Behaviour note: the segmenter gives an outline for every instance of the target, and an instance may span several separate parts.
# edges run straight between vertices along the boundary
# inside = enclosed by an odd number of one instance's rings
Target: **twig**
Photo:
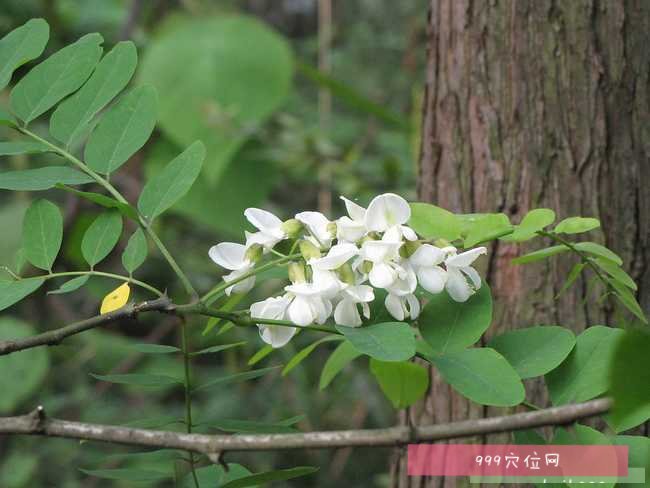
[[[398,446],[416,442],[437,441],[550,426],[571,424],[579,420],[607,413],[613,404],[609,398],[602,398],[587,402],[504,416],[463,421],[445,424],[413,427],[413,431],[406,426],[386,428],[283,434],[206,435],[150,430],[66,421],[46,417],[43,408],[39,407],[29,414],[12,417],[0,417],[0,434],[38,435],[152,447],[186,450],[218,458],[218,454],[228,451],[262,451],[296,449],[355,447],[377,447]]]

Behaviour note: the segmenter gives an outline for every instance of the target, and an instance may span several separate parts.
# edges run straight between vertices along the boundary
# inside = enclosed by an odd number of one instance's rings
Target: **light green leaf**
[[[65,97],[78,89],[87,79],[95,67],[102,53],[100,44],[104,41],[101,35],[94,33],[84,36],[74,43],[60,50],[35,67],[16,84],[11,93],[11,106],[14,113],[26,123],[31,121],[48,110]]]
[[[410,362],[384,362],[371,358],[370,363],[370,370],[377,380],[382,390],[386,396],[391,402],[394,408],[399,409],[405,408],[413,404],[425,395],[429,384],[429,378],[427,369],[417,364]]]
[[[45,145],[39,142],[31,141],[14,141],[10,142],[0,142],[0,156],[11,155],[30,154],[47,152],[51,150]]]
[[[49,27],[45,19],[32,19],[9,33],[0,40],[0,90],[4,89],[9,82],[14,71],[19,67],[31,60],[38,58],[42,53],[47,43],[49,36]]]
[[[639,319],[643,324],[648,324],[648,320],[631,290],[613,278],[606,278],[608,282],[615,290],[615,295],[621,304]]]
[[[571,285],[575,282],[580,275],[584,269],[587,263],[585,262],[578,262],[573,266],[561,288],[556,295],[556,299],[569,289]]]
[[[622,265],[623,261],[619,256],[609,249],[599,244],[591,242],[581,242],[573,244],[575,248],[580,251],[595,255],[596,256],[601,257],[613,262],[618,265]]]
[[[622,330],[601,326],[594,326],[587,329],[578,336],[575,347],[562,364],[545,376],[551,399],[554,405],[582,402],[592,399],[606,392],[608,387],[608,377],[611,365],[614,349],[624,333]]]
[[[110,211],[99,215],[88,228],[83,237],[81,245],[82,254],[87,263],[92,267],[106,257],[116,245],[119,240],[122,230],[122,216],[116,211]]]
[[[570,250],[569,248],[563,245],[556,245],[550,247],[539,250],[514,258],[511,262],[514,264],[525,264],[545,259],[547,258]]]
[[[593,260],[597,265],[597,266],[603,270],[608,274],[615,280],[629,288],[636,291],[637,290],[637,286],[633,279],[619,266],[613,262],[606,259],[601,258],[597,258]]]
[[[58,289],[46,292],[49,295],[64,294],[72,292],[82,287],[89,279],[91,275],[82,275],[67,281],[62,285]]]
[[[144,263],[147,256],[148,247],[146,238],[141,228],[138,228],[129,239],[126,247],[122,255],[122,263],[125,269],[131,274]]]
[[[236,343],[217,345],[213,346],[197,351],[190,353],[190,356],[194,356],[206,354],[210,354],[219,352],[244,345],[246,344],[246,341],[242,341]]]
[[[132,346],[133,349],[138,352],[148,354],[163,354],[176,353],[181,351],[178,347],[166,345],[146,343],[139,343]]]
[[[507,215],[501,213],[497,214],[469,214],[457,216],[462,221],[463,234],[465,235],[464,242],[464,248],[474,247],[478,244],[502,237],[511,233],[514,228],[510,223]]]
[[[327,336],[311,344],[300,351],[295,355],[292,358],[287,364],[282,371],[282,376],[285,376],[305,359],[320,345],[327,342],[343,340],[344,339],[342,336],[334,335],[330,335],[332,336]]]
[[[555,221],[555,212],[550,209],[541,208],[532,210],[525,215],[520,224],[516,226],[513,233],[502,238],[503,241],[512,242],[522,242],[530,239],[536,236],[536,233]]]
[[[195,391],[219,385],[219,386],[246,381],[258,378],[267,374],[279,368],[281,366],[272,366],[274,367],[262,368],[221,377],[206,383],[195,388]]]
[[[539,326],[510,331],[495,337],[488,343],[488,347],[493,348],[505,358],[523,379],[544,375],[560,365],[572,350],[576,342],[573,333],[568,329],[557,326]]]
[[[107,469],[91,470],[79,469],[80,471],[89,476],[105,479],[135,482],[157,482],[165,480],[172,480],[173,474],[148,469],[126,468],[118,468],[116,469]]]
[[[38,390],[45,379],[49,369],[49,355],[46,348],[35,348],[0,357],[0,379],[0,414],[10,414],[34,393]],[[37,334],[35,328],[28,324],[10,317],[1,317],[0,322],[0,340],[12,340],[26,338]],[[5,298],[4,283],[0,283],[0,303],[4,302]],[[0,309],[4,308],[0,304]]]
[[[259,473],[237,479],[224,484],[219,488],[241,488],[260,485],[266,483],[277,481],[283,481],[309,475],[316,472],[320,469],[316,467],[293,467],[295,468],[284,469]]]
[[[134,44],[128,40],[119,43],[101,60],[88,80],[79,91],[63,102],[54,112],[50,120],[50,133],[56,138],[67,146],[78,140],[84,133],[93,117],[125,87],[133,75],[137,64],[137,52]]]
[[[477,342],[485,331],[490,326],[492,319],[492,302],[491,293],[487,284],[483,283],[480,289],[465,302],[461,303],[452,300],[447,293],[442,293],[431,295],[418,320],[419,328],[424,339],[437,354],[442,354],[459,351]]]
[[[97,204],[105,208],[114,209],[118,210],[122,215],[136,222],[138,221],[138,214],[136,209],[127,203],[121,202],[109,196],[93,192],[86,192],[75,189],[62,184],[57,184],[56,187],[69,192],[79,197]]]
[[[0,189],[19,191],[35,191],[46,190],[52,188],[58,184],[64,184],[75,185],[87,183],[94,181],[91,177],[84,174],[72,168],[63,166],[48,166],[40,168],[6,172],[0,173]]]
[[[24,252],[24,257],[33,265],[43,270],[50,271],[61,247],[63,232],[63,218],[57,206],[47,200],[41,199],[33,202],[26,212],[23,221],[23,241],[22,248]]]
[[[138,207],[140,211],[147,219],[152,220],[170,207],[188,192],[200,172],[205,156],[205,147],[202,142],[196,141],[172,161],[158,174],[152,177],[144,187],[138,201]]]
[[[0,311],[1,311],[18,302],[38,289],[44,282],[44,278],[28,278],[14,281],[0,281]]]
[[[148,84],[134,89],[125,95],[102,116],[101,120],[90,136],[86,145],[84,153],[85,160],[89,167],[98,172],[109,175],[121,166],[147,142],[156,124],[157,112],[157,95],[155,89]]]
[[[247,363],[250,367],[258,363],[271,354],[275,349],[270,345],[265,345],[258,350],[248,361]]]
[[[442,238],[451,241],[461,238],[461,223],[457,216],[450,212],[437,206],[425,203],[411,203],[411,217],[408,224],[421,236],[425,238],[432,239]]]
[[[340,371],[352,361],[362,354],[347,340],[343,342],[335,349],[326,362],[321,373],[319,384],[319,389],[322,390],[327,387]]]
[[[180,379],[166,375],[152,374],[140,374],[136,373],[126,374],[119,374],[99,375],[91,373],[90,375],[94,378],[98,380],[116,384],[132,385],[146,387],[167,387],[177,385],[182,385],[183,383]]]
[[[0,108],[0,126],[4,126],[15,127],[17,126],[17,123],[15,117],[4,109]]]
[[[647,474],[650,473],[650,438],[648,437],[627,435],[617,435],[612,440],[614,445],[623,445],[628,446],[628,466],[631,468],[645,468],[646,481],[645,486],[647,488],[649,479]],[[635,487],[639,487],[638,484],[619,483],[617,486],[624,487],[624,486]]]
[[[507,361],[502,356],[492,349],[488,348],[472,348],[432,358],[433,362],[444,379],[448,383],[457,391],[474,402],[484,405],[501,406],[515,406],[524,400],[525,394],[523,385],[517,373]]]
[[[408,324],[401,322],[387,322],[367,326],[357,327],[336,326],[336,329],[345,336],[357,351],[383,361],[404,361],[414,356],[416,348],[414,331]]]
[[[560,221],[554,229],[554,232],[559,233],[573,234],[586,232],[600,227],[600,223],[598,219],[593,218],[571,217]]]

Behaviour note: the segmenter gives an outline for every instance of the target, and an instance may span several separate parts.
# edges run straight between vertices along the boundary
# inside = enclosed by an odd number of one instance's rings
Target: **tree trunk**
[[[650,1],[568,0],[430,0],[427,79],[425,89],[418,197],[457,212],[505,212],[515,223],[533,207],[553,208],[561,219],[572,215],[593,216],[601,219],[603,234],[595,233],[589,239],[603,242],[623,258],[626,268],[639,284],[639,299],[646,313],[650,306],[650,55]],[[575,258],[565,257],[523,266],[510,265],[511,258],[530,250],[506,243],[492,245],[484,274],[493,291],[496,306],[494,322],[483,341],[507,330],[539,324],[559,324],[579,332],[589,325],[612,323],[613,315],[609,304],[597,305],[598,291],[582,279],[559,298],[555,298]],[[455,393],[432,370],[432,385],[426,400],[401,415],[416,424],[440,423],[505,413],[509,410],[476,406]],[[420,479],[406,477],[406,455],[402,451],[393,467],[394,487],[457,486],[459,479]],[[540,405],[549,404],[542,380],[526,380],[527,400]]]

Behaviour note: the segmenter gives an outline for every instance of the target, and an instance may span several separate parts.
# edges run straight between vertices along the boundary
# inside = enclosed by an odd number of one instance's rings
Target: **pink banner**
[[[416,476],[599,476],[624,477],[628,475],[628,446],[592,445],[506,445],[438,444],[409,444],[408,449],[408,474]]]

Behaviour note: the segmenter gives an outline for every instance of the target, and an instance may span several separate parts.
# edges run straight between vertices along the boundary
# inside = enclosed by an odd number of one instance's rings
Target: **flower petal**
[[[246,246],[236,243],[226,242],[222,242],[210,248],[208,253],[210,258],[217,264],[222,267],[229,270],[239,270],[251,264],[245,258]]]
[[[447,277],[447,274],[445,270],[438,266],[434,266],[432,267],[422,267],[418,268],[417,275],[419,283],[425,290],[433,294],[441,293],[444,289]]]
[[[252,318],[263,318],[277,320],[283,319],[287,308],[291,300],[285,296],[279,297],[270,297],[263,301],[253,303],[250,307],[250,313]]]
[[[339,302],[334,311],[334,319],[337,324],[352,327],[357,327],[361,325],[362,321],[356,305],[352,300],[344,299]]]
[[[468,267],[461,268],[461,271],[467,275],[470,279],[477,290],[481,287],[481,278],[478,272],[473,268],[468,266]]]
[[[442,263],[447,255],[439,248],[430,244],[423,244],[410,256],[409,261],[415,266],[419,266],[428,267]]]
[[[366,233],[365,225],[362,220],[361,222],[353,220],[350,218],[345,216],[340,218],[336,221],[337,231],[337,237],[340,241],[355,242],[361,239]]]
[[[410,319],[415,320],[419,316],[420,312],[420,305],[419,301],[415,295],[412,294],[405,297],[408,305]]]
[[[327,255],[320,258],[309,260],[308,264],[314,268],[322,270],[334,270],[338,268],[354,256],[359,253],[359,249],[354,244],[348,243],[342,243],[334,246],[330,249]]]
[[[409,240],[410,241],[414,241],[418,239],[418,237],[415,231],[409,227],[404,225],[400,226],[401,232],[405,239]]]
[[[228,296],[233,293],[240,294],[246,293],[254,287],[255,283],[255,276],[252,276],[226,288],[225,292]],[[249,269],[245,268],[244,269],[238,270],[233,271],[227,275],[226,274],[223,278],[226,283],[233,280],[238,278],[242,275],[246,273]]]
[[[372,286],[379,288],[387,288],[391,286],[395,281],[397,277],[397,273],[390,265],[383,263],[375,263],[373,267],[369,274],[369,279]]]
[[[398,257],[399,246],[400,248],[401,243],[382,241],[367,241],[362,244],[361,253],[365,259],[375,263],[384,261]]]
[[[385,302],[385,307],[392,317],[399,321],[404,320],[405,316],[405,311],[402,302],[401,298],[395,295],[389,293],[386,297]]]
[[[287,344],[297,331],[296,327],[290,327],[266,325],[259,325],[260,336],[265,343],[269,344],[274,348],[278,348]]]
[[[296,214],[295,218],[306,226],[312,235],[323,245],[328,247],[332,237],[327,229],[328,225],[330,222],[323,214],[318,212],[309,211],[307,212],[303,212]]]
[[[365,219],[366,209],[347,198],[343,196],[339,196],[344,202],[349,216],[352,220],[357,221],[363,222]]]
[[[457,302],[466,302],[472,294],[472,291],[467,281],[461,272],[453,268],[448,268],[447,272],[448,276],[446,284],[446,290],[452,299]]]
[[[376,196],[371,202],[366,211],[365,220],[367,229],[371,231],[384,231],[393,226],[404,224],[410,219],[411,211],[408,202],[398,195],[391,193]]]
[[[276,216],[268,211],[256,208],[248,208],[243,212],[248,221],[259,230],[278,238],[282,238],[286,235],[281,229],[282,221]]]
[[[314,310],[313,312],[310,302],[307,298],[297,295],[289,306],[288,311],[289,319],[294,323],[301,326],[306,326],[313,323],[315,318]]]
[[[468,266],[472,264],[479,256],[483,254],[487,254],[487,249],[484,247],[479,247],[447,258],[445,262],[446,266],[463,267]]]

